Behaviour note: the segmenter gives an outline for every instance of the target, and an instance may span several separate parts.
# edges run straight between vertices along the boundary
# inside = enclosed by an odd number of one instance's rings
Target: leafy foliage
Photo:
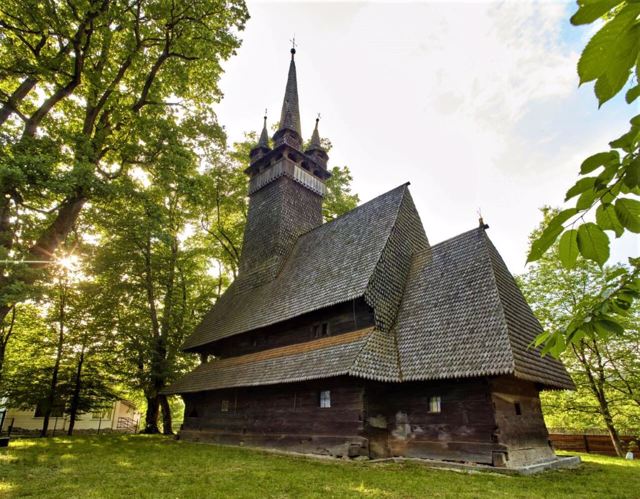
[[[570,270],[562,261],[563,244],[575,244],[578,238],[566,231],[561,240],[557,243],[523,275],[519,277],[519,283],[528,301],[546,331],[544,351],[561,357],[576,384],[577,392],[560,392],[544,394],[543,400],[548,426],[577,430],[604,428],[622,451],[617,435],[619,431],[635,433],[640,430],[640,312],[637,305],[612,319],[611,313],[593,317],[592,312],[602,301],[602,295],[615,281],[630,271],[625,266],[601,267],[577,254]],[[566,326],[575,322],[581,326],[568,334]],[[546,209],[543,226],[556,212]],[[539,229],[532,234],[532,239],[538,237]]]
[[[568,208],[555,214],[532,243],[527,262],[538,261],[560,237],[558,257],[565,268],[572,269],[576,263],[578,255],[602,266],[609,260],[610,233],[617,238],[626,233],[640,233],[640,114],[631,119],[629,131],[609,143],[610,149],[593,155],[584,160],[580,168],[580,176],[574,185],[567,191],[565,201],[574,203],[574,207]],[[578,10],[570,20],[575,25],[588,24],[601,20],[605,21],[585,47],[578,63],[580,83],[595,81],[594,90],[600,106],[617,95],[632,78],[637,82],[626,92],[626,101],[631,104],[640,94],[640,87],[637,83],[640,73],[640,3],[632,0],[578,0]],[[639,263],[637,259],[629,259],[630,266],[623,274],[613,277],[592,310],[572,320],[564,330],[562,338],[555,336],[553,350],[558,351],[585,335],[590,336],[621,331],[619,316],[623,315],[634,300],[640,297]],[[539,337],[539,343],[549,344],[552,338],[547,335]],[[593,220],[588,219],[590,212]]]
[[[0,209],[0,321],[7,317],[14,304],[34,296],[34,284],[48,279],[46,263],[55,260],[58,248],[77,223],[88,204],[118,196],[117,179],[149,164],[165,145],[162,140],[170,133],[179,142],[195,141],[197,136],[219,145],[225,137],[210,107],[222,97],[217,84],[222,71],[220,62],[230,57],[239,45],[238,35],[248,16],[243,0],[173,0],[70,0],[66,1],[6,0],[0,12]]]

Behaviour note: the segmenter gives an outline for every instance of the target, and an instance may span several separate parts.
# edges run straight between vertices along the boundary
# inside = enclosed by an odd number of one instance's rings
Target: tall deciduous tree
[[[640,318],[637,310],[632,310],[626,319],[625,332],[620,332],[595,324],[595,335],[580,334],[566,349],[562,344],[555,353],[560,353],[577,386],[577,393],[564,392],[544,395],[546,417],[565,425],[584,429],[582,420],[587,420],[592,426],[605,427],[619,456],[624,454],[619,435],[619,429],[636,430],[640,422],[640,407],[636,403],[639,376],[637,355],[640,348]],[[557,243],[523,275],[519,278],[521,286],[534,311],[546,330],[556,331],[591,307],[603,289],[624,269],[619,266],[601,268],[594,263],[578,256],[572,269],[566,269],[560,262],[560,248]],[[545,210],[544,226],[558,211]],[[541,229],[537,229],[532,235],[532,241],[539,235]]]
[[[222,61],[231,56],[240,43],[237,36],[248,16],[243,0],[6,0],[0,10],[0,218],[0,322],[8,329],[12,307],[32,294],[33,284],[45,277],[44,263],[51,261],[88,203],[118,195],[113,182],[134,168],[147,164],[164,144],[147,138],[168,122],[179,138],[187,139],[193,122],[198,122],[214,142],[223,136],[210,108],[221,96],[218,86]]]

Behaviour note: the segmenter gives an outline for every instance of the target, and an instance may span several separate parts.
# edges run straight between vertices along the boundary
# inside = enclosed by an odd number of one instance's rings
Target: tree
[[[242,0],[196,0],[69,0],[65,1],[7,0],[0,11],[0,232],[0,302],[0,323],[8,330],[13,305],[33,296],[35,283],[47,279],[46,264],[56,258],[57,249],[76,224],[88,203],[118,195],[113,185],[116,180],[154,157],[163,145],[156,141],[146,144],[146,137],[155,135],[170,127],[179,138],[187,138],[197,123],[201,133],[207,133],[211,141],[221,141],[223,134],[210,107],[222,96],[217,84],[222,71],[220,63],[231,56],[239,45],[237,34],[249,16]]]
[[[636,311],[627,318],[626,335],[614,334],[606,328],[596,327],[597,335],[579,335],[567,348],[561,347],[556,353],[560,355],[576,383],[577,393],[562,392],[544,395],[546,418],[558,421],[564,426],[578,426],[584,430],[584,419],[592,426],[605,427],[619,456],[624,454],[619,435],[619,428],[637,429],[640,422],[640,406],[634,407],[634,399],[637,395],[638,362],[636,356],[640,348],[640,319]],[[593,300],[607,284],[623,267],[618,266],[601,268],[594,263],[578,256],[572,269],[565,268],[560,261],[560,245],[556,244],[518,279],[524,293],[545,330],[556,330],[593,306]],[[543,227],[558,211],[545,209]],[[542,226],[532,233],[532,242],[539,236]]]
[[[109,363],[109,350],[105,337],[91,324],[93,307],[92,284],[80,282],[77,275],[74,279],[69,268],[59,268],[54,283],[42,287],[38,303],[20,305],[16,310],[14,325],[17,331],[16,341],[12,342],[7,358],[8,371],[2,385],[2,395],[7,396],[12,406],[27,408],[36,407],[43,420],[41,436],[47,435],[51,417],[65,414],[69,415],[70,421],[68,432],[71,436],[76,420],[81,414],[103,408],[116,398],[106,367]]]
[[[247,177],[244,173],[255,135],[248,134],[245,141],[234,144],[230,150],[224,150],[194,133],[200,154],[194,154],[190,144],[176,140],[170,132],[161,138],[166,145],[145,169],[145,177],[124,176],[116,182],[119,189],[127,194],[95,206],[90,224],[100,233],[93,271],[101,286],[101,313],[106,317],[115,315],[113,329],[117,338],[122,380],[144,393],[147,406],[145,432],[159,432],[158,419],[162,413],[162,432],[172,433],[171,406],[161,391],[183,372],[193,367],[194,359],[180,351],[180,346],[210,307],[237,275],[247,208]],[[349,193],[351,177],[347,169],[336,168],[336,182],[329,188],[334,200],[328,213],[332,218],[354,206],[358,197]]]
[[[532,243],[528,262],[539,260],[560,236],[558,258],[568,270],[574,266],[578,255],[601,266],[609,259],[609,231],[619,238],[625,232],[640,233],[640,114],[630,120],[631,127],[628,132],[609,143],[610,149],[587,158],[581,165],[579,179],[567,192],[565,201],[576,199],[575,206],[562,210],[549,220],[545,228]],[[570,20],[575,25],[590,24],[604,19],[604,24],[594,35],[583,50],[578,65],[580,84],[595,81],[594,90],[600,106],[618,94],[630,80],[635,78],[635,85],[630,85],[625,95],[627,103],[632,104],[640,95],[640,62],[640,3],[632,0],[578,0],[578,10]],[[584,336],[596,338],[598,328],[608,328],[620,335],[632,302],[640,297],[640,259],[629,258],[630,267],[619,272],[608,284],[600,298],[561,328],[548,332],[538,339],[551,351],[558,352],[568,345],[579,343]],[[586,218],[593,209],[596,215],[594,220]]]

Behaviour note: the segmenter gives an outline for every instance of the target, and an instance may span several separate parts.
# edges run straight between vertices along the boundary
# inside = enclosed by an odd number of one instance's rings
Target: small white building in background
[[[114,402],[111,408],[100,412],[82,414],[76,419],[74,430],[82,431],[89,430],[96,431],[100,430],[130,432],[137,431],[141,415],[134,404],[126,400],[122,399]],[[6,432],[11,424],[15,432],[22,430],[33,431],[42,429],[43,418],[38,408],[24,410],[8,407],[6,413],[2,432]],[[69,414],[54,414],[50,415],[49,431],[64,432],[69,428]]]

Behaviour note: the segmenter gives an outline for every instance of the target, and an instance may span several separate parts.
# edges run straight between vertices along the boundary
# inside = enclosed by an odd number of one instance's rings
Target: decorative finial
[[[480,228],[485,230],[489,228],[489,225],[484,222],[484,220],[482,216],[481,209],[479,208],[478,207],[477,212],[479,219],[479,228]]]
[[[321,114],[319,113],[318,112],[316,119],[316,130],[318,126],[318,124],[321,118]]]
[[[295,39],[295,32],[293,36],[293,37],[290,41],[292,45],[292,47],[290,51],[292,55],[292,60],[296,52],[296,47],[297,45]]]

